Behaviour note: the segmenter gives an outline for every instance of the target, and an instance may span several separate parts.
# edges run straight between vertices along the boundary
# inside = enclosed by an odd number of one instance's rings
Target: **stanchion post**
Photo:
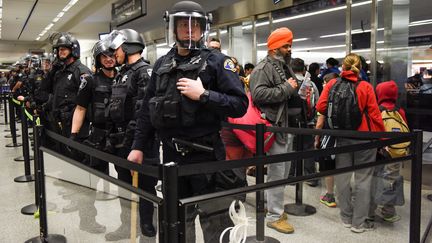
[[[39,151],[37,159],[38,163],[38,169],[37,174],[38,172],[39,194],[39,216],[40,232],[39,236],[38,236],[26,241],[26,243],[42,242],[43,243],[47,242],[52,243],[66,243],[66,239],[64,236],[55,234],[48,234],[48,226],[47,217],[46,200],[45,181],[44,168],[43,153],[40,149],[43,142],[43,126],[39,125],[34,127],[34,133],[36,133],[34,144],[35,148]]]
[[[296,184],[296,194],[295,203],[291,204],[288,204],[284,206],[285,212],[292,215],[301,216],[308,216],[316,213],[316,208],[310,205],[304,204],[303,203],[302,196],[303,188],[303,184],[304,183],[300,182]],[[304,174],[303,169],[304,166],[303,159],[300,159],[295,161],[296,170],[295,171],[295,175],[296,177],[301,176]],[[296,135],[296,151],[303,151],[304,137],[305,136],[301,134],[297,134],[299,135]]]
[[[279,243],[278,240],[271,237],[265,236],[265,221],[264,198],[264,192],[265,191],[261,190],[256,192],[256,236],[249,236],[245,241],[249,243],[253,242],[272,243]],[[264,136],[266,129],[265,124],[256,124],[256,152],[255,157],[261,157],[265,155],[264,148]],[[256,185],[264,183],[264,165],[256,165]],[[276,136],[276,134],[273,135]]]
[[[9,124],[8,123],[8,111],[7,105],[8,101],[7,103],[8,98],[7,100],[8,95],[6,94],[5,93],[3,97],[4,111],[4,115],[5,125]]]
[[[414,146],[413,150],[415,154],[412,160],[412,167],[411,174],[412,182],[411,180],[410,218],[410,233],[409,237],[410,239],[410,243],[420,242],[420,230],[421,208],[421,195],[422,173],[423,141],[423,132],[420,130],[414,130],[415,136]]]
[[[14,103],[13,105],[12,97],[11,97],[7,100],[9,100],[9,113],[10,126],[10,130],[12,137],[12,143],[5,146],[8,147],[17,147],[22,145],[17,143],[16,133],[15,114]]]
[[[35,192],[35,203],[26,206],[21,209],[21,213],[25,215],[33,215],[37,210],[39,206],[39,177],[37,172],[39,171],[38,164],[38,154],[39,150],[37,149],[36,144],[33,147],[34,167],[34,172],[35,184],[34,182],[35,189],[34,194]],[[33,115],[33,127],[35,131],[37,126],[36,122],[38,118],[38,116],[37,115]],[[33,135],[33,141],[36,141],[36,138],[37,134],[34,130]]]
[[[166,243],[179,242],[179,231],[178,208],[178,166],[175,162],[171,162],[163,165],[163,184],[164,206],[164,222],[163,224],[165,228],[164,232],[165,234],[164,238]]]
[[[24,161],[24,167],[25,173],[23,176],[17,177],[13,180],[16,182],[30,182],[35,180],[33,175],[29,174],[31,173],[30,162],[29,148],[28,135],[28,126],[26,117],[24,109],[25,109],[24,105],[22,105],[21,110],[22,108],[21,117],[21,122],[22,142],[22,149]]]

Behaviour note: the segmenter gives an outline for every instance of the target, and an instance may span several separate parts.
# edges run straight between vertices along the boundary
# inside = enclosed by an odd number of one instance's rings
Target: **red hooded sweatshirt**
[[[365,81],[357,85],[356,91],[359,107],[362,112],[366,108],[367,108],[370,127],[370,131],[375,131],[380,132],[385,130],[381,115],[376,98],[374,90],[371,84]],[[316,106],[317,111],[322,114],[327,114],[327,107],[329,92],[331,88],[338,79],[333,79],[325,86]],[[353,82],[354,83],[358,82],[358,75],[351,71],[342,71],[340,75],[341,77]],[[368,125],[367,118],[365,113],[363,113],[362,122],[357,131],[369,131]]]
[[[377,85],[376,88],[376,93],[378,101],[378,105],[383,107],[389,110],[393,110],[395,108],[397,99],[398,99],[398,88],[396,83],[392,80],[384,82],[383,82]],[[406,123],[407,121],[405,112],[403,108],[399,108],[399,112]]]

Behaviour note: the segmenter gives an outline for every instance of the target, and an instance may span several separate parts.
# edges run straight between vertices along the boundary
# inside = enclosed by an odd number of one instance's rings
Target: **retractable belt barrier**
[[[252,130],[261,130],[273,132],[306,135],[327,135],[364,140],[359,149],[359,144],[313,150],[307,150],[269,156],[259,155],[254,158],[224,161],[212,161],[190,164],[179,164],[168,161],[164,164],[159,164],[159,159],[146,159],[147,162],[157,163],[157,166],[135,164],[127,160],[101,151],[79,143],[46,129],[43,134],[53,139],[85,154],[143,174],[163,180],[164,199],[157,197],[102,173],[46,147],[41,146],[41,150],[49,153],[104,179],[120,186],[160,205],[160,213],[168,217],[160,217],[159,226],[163,228],[158,231],[162,234],[159,237],[160,242],[185,242],[184,222],[182,217],[185,207],[195,203],[252,192],[256,192],[283,185],[296,183],[325,176],[339,174],[379,165],[408,160],[412,160],[412,180],[410,230],[410,242],[418,242],[420,233],[420,204],[421,166],[422,146],[422,132],[418,130],[408,133],[386,132],[365,132],[337,130],[295,128],[267,127],[263,124],[247,125],[223,123],[222,126],[235,129]],[[382,147],[407,141],[411,141],[411,155],[394,159],[386,159],[358,165],[354,165],[343,168],[269,182],[207,194],[185,198],[178,198],[178,177],[187,176],[198,174],[206,174],[218,171],[250,166],[261,168],[266,164],[277,163],[288,161],[301,160],[305,158],[322,157],[335,154],[346,153]],[[264,134],[260,132],[256,137],[257,145],[257,151],[264,148]],[[257,172],[257,176],[264,177]]]

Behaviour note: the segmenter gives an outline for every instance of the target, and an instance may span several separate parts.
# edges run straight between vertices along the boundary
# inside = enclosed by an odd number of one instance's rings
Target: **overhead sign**
[[[410,36],[409,39],[409,46],[414,46],[431,45],[432,43],[432,35],[427,35],[423,36]]]
[[[112,16],[111,26],[116,27],[123,25],[136,19],[140,17],[145,16],[147,12],[146,5],[147,0],[121,0],[117,2],[112,4],[112,8],[111,12]]]

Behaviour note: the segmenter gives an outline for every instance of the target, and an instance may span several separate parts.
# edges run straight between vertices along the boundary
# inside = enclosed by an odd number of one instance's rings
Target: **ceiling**
[[[0,48],[0,63],[10,63],[14,62],[24,55],[31,49],[38,49],[42,48],[49,52],[47,37],[51,33],[57,31],[68,31],[78,38],[83,52],[90,50],[95,41],[99,38],[98,33],[110,32],[111,8],[111,4],[118,0],[80,0],[68,10],[60,20],[38,41],[35,40],[44,29],[71,0],[3,0],[3,9],[1,29]],[[140,32],[144,32],[156,28],[160,28],[164,24],[162,18],[164,11],[168,9],[178,1],[174,0],[165,0],[161,1],[153,0],[147,0],[147,15],[120,27],[123,28],[132,28]],[[220,0],[216,1],[207,1],[201,5],[207,10],[212,10],[225,5],[239,1],[240,0]],[[25,24],[28,17],[28,24]]]
[[[111,4],[118,0],[80,0],[72,7],[64,15],[39,41],[35,40],[41,32],[71,0],[3,0],[3,6],[0,45],[0,63],[16,61],[31,49],[45,48],[48,52],[47,38],[49,34],[55,31],[69,31],[79,39],[82,51],[88,51],[98,38],[98,33],[110,32]],[[333,12],[310,17],[292,20],[275,24],[275,27],[287,26],[292,29],[296,38],[310,38],[306,41],[296,42],[293,48],[302,48],[327,45],[344,44],[345,36],[334,37],[322,39],[318,36],[345,32],[345,14],[344,10]],[[163,27],[164,23],[162,19],[163,13],[178,1],[174,0],[147,0],[147,15],[122,26],[120,28],[132,28],[140,32],[144,32]],[[410,22],[425,19],[431,19],[428,1],[420,0],[410,0]],[[370,5],[365,5],[353,9],[353,29],[360,29],[361,19],[365,23],[364,26],[369,30]],[[241,0],[220,0],[216,1],[207,0],[199,1],[205,10],[211,11],[224,6],[230,5]],[[432,34],[432,25],[424,25],[410,28],[410,36],[417,35]],[[258,43],[265,41],[269,33],[268,28],[257,28],[258,34]],[[380,1],[379,16],[382,16],[382,1]],[[381,17],[378,22],[381,26],[383,22]],[[27,18],[29,18],[26,26],[24,27]],[[33,13],[29,14],[34,6]]]

